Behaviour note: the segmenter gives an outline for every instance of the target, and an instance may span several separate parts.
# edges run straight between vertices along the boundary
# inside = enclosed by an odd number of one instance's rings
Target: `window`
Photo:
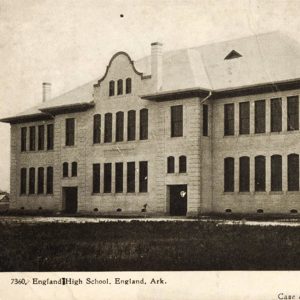
[[[29,168],[29,194],[34,194],[35,192],[35,168],[31,168],[33,167]]]
[[[148,109],[144,109],[140,110],[140,140],[144,140],[148,139]]]
[[[44,150],[44,125],[39,125],[38,128],[38,150]]]
[[[47,150],[53,150],[54,142],[54,125],[52,124],[48,124],[47,127]]]
[[[73,118],[68,118],[70,119],[66,119],[66,146],[73,146],[75,141],[75,119]]]
[[[183,136],[183,106],[181,105],[177,105],[179,106],[172,106],[171,109],[171,137],[178,137]]]
[[[275,99],[271,99],[271,132],[280,132],[282,129],[282,102],[281,98],[277,98]]]
[[[49,194],[53,194],[53,167],[49,166],[48,168],[47,166],[47,185],[46,190],[47,188],[46,193]]]
[[[35,151],[35,137],[36,131],[35,126],[31,126],[30,129],[30,148],[29,146],[30,151]]]
[[[69,163],[65,162],[63,164],[63,177],[68,177],[68,164]]]
[[[139,162],[139,191],[140,193],[147,192],[148,190],[148,162],[146,161],[143,161]]]
[[[129,111],[128,112],[128,127],[127,125],[128,141],[130,141],[135,140],[136,134],[136,112],[133,110]]]
[[[44,169],[43,167],[39,167],[38,170],[38,194],[43,194],[44,192]]]
[[[76,177],[77,175],[77,162],[72,162],[71,169],[71,175],[72,177]]]
[[[240,165],[240,171],[239,184],[239,188],[240,192],[249,192],[250,170],[249,157],[240,157],[239,161]]]
[[[255,191],[265,191],[265,187],[266,183],[265,184],[266,170],[266,160],[264,156],[256,156],[255,159]]]
[[[299,130],[299,100],[298,96],[294,96],[292,97],[288,97],[287,100],[287,130],[290,131],[295,130]]]
[[[203,120],[202,118],[203,126],[203,136],[208,136],[208,105],[205,105],[204,103],[203,108]]]
[[[118,95],[122,95],[123,93],[123,80],[121,79],[120,78],[117,82],[117,93]]]
[[[288,191],[299,191],[299,155],[297,154],[292,154],[288,155]]]
[[[179,173],[186,173],[186,168],[187,170],[186,164],[187,166],[186,160],[186,156],[180,156],[179,159]]]
[[[104,166],[104,193],[111,193],[111,189],[112,173],[112,167],[111,163],[105,163]]]
[[[230,157],[228,157],[224,159],[224,192],[234,192],[234,158]]]
[[[249,102],[243,102],[239,103],[239,133],[242,134],[249,134],[250,126],[250,106]]]
[[[271,191],[282,191],[282,157],[279,155],[275,155],[271,156]]]
[[[230,104],[225,104],[224,107],[224,135],[226,136],[230,135],[234,135],[234,104],[232,103]]]
[[[27,169],[25,168],[21,168],[20,181],[20,194],[26,194],[27,176]]]
[[[100,193],[100,164],[93,164],[93,193]]]
[[[127,78],[126,81],[126,94],[130,94],[132,89],[132,82],[131,78]]]
[[[105,124],[104,141],[105,143],[112,142],[112,114],[110,113],[106,113],[105,116]]]
[[[121,162],[119,162],[115,164],[115,192],[118,193],[122,193],[123,191],[123,163]]]
[[[110,81],[109,84],[109,96],[114,96],[115,92],[115,82],[114,81]]]
[[[175,160],[173,156],[169,156],[167,159],[167,173],[174,173],[175,171]]]
[[[260,101],[255,101],[255,133],[265,133],[265,127],[266,109],[265,100],[258,100]]]
[[[93,143],[95,144],[100,143],[101,139],[101,116],[100,114],[96,114],[95,116],[94,114],[93,127]]]
[[[128,162],[127,165],[127,193],[134,193],[135,191],[135,162]]]
[[[124,113],[122,112],[117,112],[116,117],[116,141],[118,142],[123,141],[124,137]]]
[[[22,152],[27,150],[26,143],[27,129],[26,127],[22,127],[21,130],[21,150]]]

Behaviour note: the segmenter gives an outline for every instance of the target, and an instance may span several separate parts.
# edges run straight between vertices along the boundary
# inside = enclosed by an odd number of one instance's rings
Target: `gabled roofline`
[[[100,78],[96,84],[94,84],[94,87],[99,87],[101,82],[106,78],[108,71],[113,61],[117,56],[121,55],[125,55],[128,59],[130,63],[131,64],[134,71],[137,75],[141,76],[142,79],[147,79],[151,78],[151,75],[143,75],[143,73],[138,71],[136,68],[134,64],[134,61],[130,58],[129,54],[123,51],[118,51],[120,52],[115,53],[110,60],[108,65],[107,65],[105,73],[101,79]]]

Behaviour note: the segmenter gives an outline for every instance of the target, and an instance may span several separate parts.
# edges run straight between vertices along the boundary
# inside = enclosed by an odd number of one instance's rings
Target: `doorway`
[[[170,202],[170,215],[173,216],[186,216],[187,212],[187,185],[170,185],[169,188],[169,192],[170,198],[169,196]]]
[[[64,200],[65,207],[64,211],[67,213],[76,213],[77,211],[78,200],[77,191],[77,187],[65,187],[63,188],[64,198],[65,202]]]

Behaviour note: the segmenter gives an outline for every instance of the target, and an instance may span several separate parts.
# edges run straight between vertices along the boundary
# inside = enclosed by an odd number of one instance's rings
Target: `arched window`
[[[77,162],[72,162],[71,175],[72,177],[76,177],[77,175]]]
[[[239,181],[239,188],[240,192],[249,192],[250,184],[249,185],[250,179],[250,161],[249,157],[243,156],[245,157],[240,157],[239,162],[240,167],[240,171],[239,176],[240,174]]]
[[[266,168],[265,163],[266,165],[266,160],[264,156],[256,156],[255,159],[255,191],[265,191],[265,184]]]
[[[234,158],[230,157],[228,157],[224,159],[224,192],[234,192]]]
[[[143,108],[145,109],[140,110],[140,140],[144,140],[148,139],[148,109]]]
[[[63,177],[68,177],[68,164],[69,163],[65,162],[63,164]]]
[[[132,90],[132,82],[131,78],[127,78],[126,81],[126,94],[130,94]]]
[[[186,156],[180,156],[179,159],[179,173],[186,173],[187,167]]]
[[[167,173],[174,173],[175,171],[175,160],[173,156],[169,156],[167,159]]]
[[[104,136],[104,141],[105,143],[110,142],[112,142],[112,114],[110,113],[106,113],[105,116],[105,126],[104,131],[105,129]]]
[[[124,137],[124,113],[122,112],[117,112],[116,115],[116,141],[118,142],[123,141]]]
[[[110,81],[109,84],[109,96],[114,96],[115,92],[115,82],[114,81]]]
[[[129,111],[128,112],[128,116],[127,133],[127,137],[128,141],[130,141],[135,140],[136,136],[136,112],[133,110]]]
[[[299,191],[299,155],[297,154],[292,154],[288,155],[288,191]]]
[[[281,155],[275,155],[271,156],[271,191],[282,191],[282,159]]]
[[[117,82],[117,93],[118,95],[122,95],[123,93],[123,80],[121,79],[120,78]]]
[[[101,116],[100,114],[96,114],[95,116],[94,114],[93,132],[93,144],[100,143],[101,139]]]

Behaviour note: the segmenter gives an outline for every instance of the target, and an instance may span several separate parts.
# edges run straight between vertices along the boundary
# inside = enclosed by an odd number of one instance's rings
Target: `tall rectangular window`
[[[27,169],[25,168],[21,168],[20,181],[20,194],[26,194],[27,177]]]
[[[250,132],[250,103],[248,102],[243,102],[239,103],[239,133],[242,134],[249,134]]]
[[[128,162],[127,165],[127,193],[134,193],[135,191],[135,162]]]
[[[47,166],[47,176],[46,193],[49,194],[53,194],[53,167],[49,166],[48,168]]]
[[[104,138],[104,142],[107,143],[112,142],[112,114],[110,113],[106,113],[105,116],[105,121]]]
[[[104,193],[111,193],[111,189],[112,175],[112,164],[110,163],[105,163],[104,166]]]
[[[31,151],[35,151],[36,147],[35,145],[36,137],[36,130],[35,126],[31,126],[30,129],[30,141],[29,150]]]
[[[100,164],[93,164],[93,193],[100,193]]]
[[[183,136],[183,107],[182,105],[178,105],[176,106],[172,106],[171,109],[171,137],[179,137]]]
[[[44,136],[45,132],[44,125],[39,125],[38,128],[38,150],[44,150]]]
[[[121,162],[119,162],[115,164],[115,192],[118,193],[122,193],[123,191],[123,163]]]
[[[116,117],[116,141],[118,142],[123,141],[124,137],[124,113],[122,112],[117,112]]]
[[[288,131],[299,130],[299,100],[298,96],[294,96],[292,97],[288,97],[287,100],[287,129]]]
[[[93,143],[95,144],[100,143],[101,139],[101,116],[100,114],[96,114],[95,116],[94,114],[93,131]]]
[[[39,167],[38,170],[38,194],[43,194],[44,192],[44,169],[43,167]]]
[[[240,157],[239,163],[240,169],[239,184],[239,188],[240,192],[249,192],[250,186],[250,161],[249,157]]]
[[[144,109],[140,110],[140,140],[144,140],[148,139],[148,109]]]
[[[265,133],[266,128],[265,124],[266,116],[266,107],[265,100],[257,100],[259,101],[255,101],[255,133]]]
[[[148,162],[146,161],[140,161],[139,164],[139,192],[143,193],[148,191]]]
[[[292,154],[288,155],[288,191],[299,191],[299,155],[297,154]]]
[[[29,168],[29,194],[34,194],[35,192],[35,168]]]
[[[203,136],[208,136],[208,105],[205,105],[204,103],[203,108],[203,119],[202,117],[203,123],[202,121],[203,125]]]
[[[279,155],[275,155],[271,156],[271,191],[282,191],[282,157]]]
[[[73,146],[75,143],[75,119],[73,118],[69,118],[67,119],[66,120],[66,146]]]
[[[53,150],[54,146],[54,124],[48,124],[47,127],[47,150]]]
[[[230,157],[228,157],[224,159],[224,192],[234,192],[234,158]]]
[[[22,127],[21,130],[21,150],[22,152],[27,150],[26,144],[27,138],[26,140],[27,134],[27,129],[26,127]]]
[[[265,184],[266,170],[266,166],[265,157],[263,156],[256,156],[255,159],[255,191],[265,191],[265,187],[266,183]]]
[[[271,132],[278,132],[282,131],[282,102],[281,98],[274,98],[276,99],[271,99]]]
[[[230,135],[234,135],[234,104],[232,103],[230,104],[225,104],[224,107],[224,135],[226,136]]]
[[[132,141],[135,140],[136,136],[136,112],[133,110],[129,111],[128,112],[128,124],[127,129],[128,137],[128,141]]]

